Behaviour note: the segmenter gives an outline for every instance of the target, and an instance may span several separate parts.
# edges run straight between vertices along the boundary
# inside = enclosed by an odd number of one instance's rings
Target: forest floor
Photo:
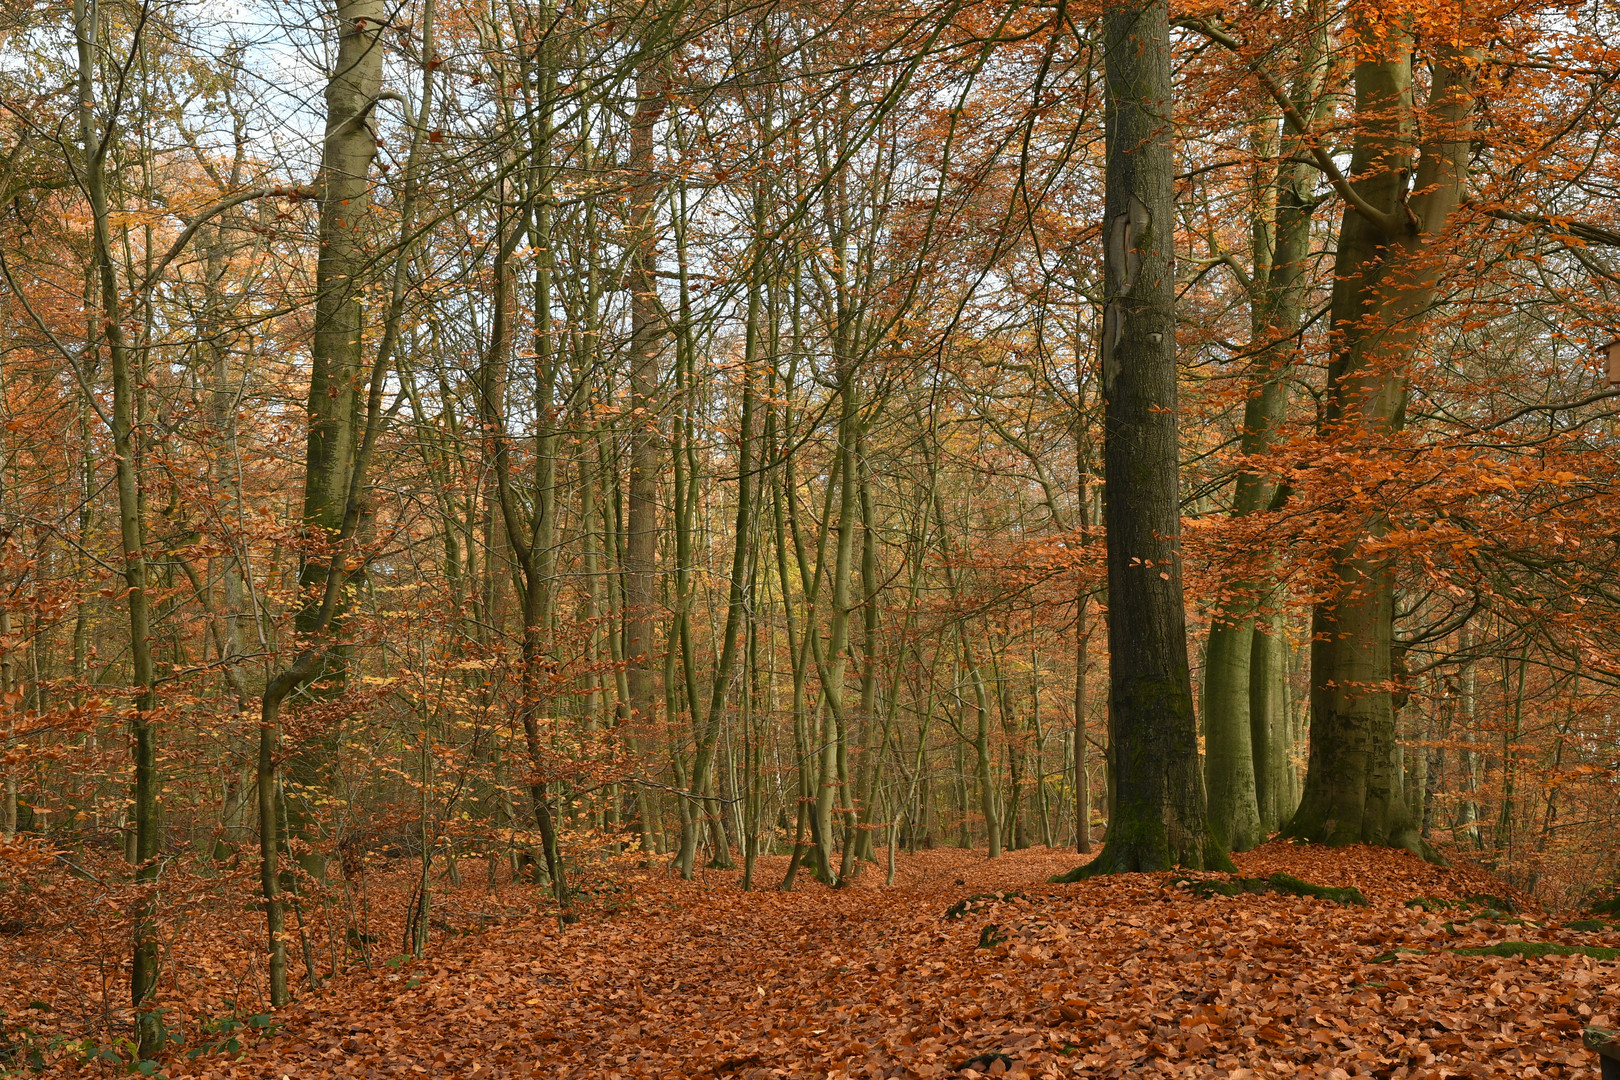
[[[1275,893],[1200,898],[1169,874],[1127,875],[1067,886],[1044,883],[1077,863],[1073,853],[1038,848],[989,860],[979,853],[944,849],[901,857],[894,887],[871,865],[853,886],[833,891],[803,878],[795,892],[739,891],[737,872],[703,871],[693,883],[627,865],[598,882],[595,909],[565,931],[535,912],[435,942],[426,960],[394,959],[341,977],[276,1014],[268,1030],[242,1029],[243,1048],[227,1054],[201,1036],[161,1067],[163,1074],[301,1080],[329,1077],[829,1078],[1000,1075],[1278,1077],[1592,1077],[1597,1059],[1580,1043],[1583,1025],[1612,1026],[1620,1013],[1620,967],[1602,951],[1620,945],[1617,929],[1505,913],[1502,884],[1476,868],[1436,868],[1404,853],[1362,848],[1332,850],[1274,842],[1235,860],[1251,878],[1283,871],[1319,885],[1359,887],[1369,907]],[[0,1006],[16,1018],[19,994],[70,991],[59,981],[35,988],[12,939],[0,938]],[[1508,941],[1556,942],[1588,952],[1523,956],[1468,953]],[[774,886],[785,859],[763,859],[758,880]],[[463,885],[445,909],[465,915],[475,886]]]

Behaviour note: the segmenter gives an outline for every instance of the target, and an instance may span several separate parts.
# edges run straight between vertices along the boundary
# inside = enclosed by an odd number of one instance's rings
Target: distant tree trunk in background
[[[1251,676],[1249,688],[1249,716],[1259,814],[1262,827],[1268,834],[1280,828],[1294,812],[1296,786],[1291,758],[1293,722],[1288,663],[1288,645],[1283,617],[1279,613],[1256,621],[1251,648]]]
[[[1231,866],[1208,830],[1186,639],[1179,531],[1173,180],[1170,49],[1166,3],[1110,7],[1104,13],[1106,113],[1105,309],[1101,348],[1105,418],[1105,464],[1114,806],[1103,851],[1066,879],[1104,873]]]
[[[1088,770],[1086,668],[1089,640],[1087,609],[1090,596],[1083,594],[1077,599],[1076,633],[1076,666],[1074,690],[1073,756],[1075,793],[1076,837],[1077,853],[1090,854],[1092,850],[1090,821],[1091,813],[1091,800]]]
[[[981,670],[973,651],[964,620],[959,623],[959,644],[972,689],[976,723],[972,731],[973,745],[975,750],[981,809],[987,834],[988,856],[997,859],[1002,853],[1002,825],[998,806],[997,789],[990,747],[990,703]]]
[[[1089,769],[1087,675],[1091,629],[1089,619],[1090,593],[1082,591],[1076,600],[1073,750],[1077,852],[1088,855],[1092,852],[1091,820],[1092,806]],[[1078,481],[1078,519],[1081,529],[1081,546],[1088,546],[1092,512],[1089,479],[1090,466],[1087,439],[1081,422],[1076,424],[1076,458]]]
[[[0,778],[0,839],[10,839],[15,836],[18,824],[18,786],[16,774],[8,767]],[[11,610],[0,608],[0,699],[11,692],[14,684],[14,670]],[[4,739],[8,746],[14,738],[15,719],[8,719]]]
[[[657,682],[653,636],[657,603],[658,493],[661,418],[658,391],[660,344],[665,331],[657,294],[657,221],[655,212],[659,185],[653,170],[654,128],[664,110],[662,81],[655,57],[647,57],[637,77],[637,99],[631,124],[629,168],[634,184],[630,220],[632,250],[628,268],[631,320],[631,337],[628,361],[631,415],[629,479],[625,529],[624,648],[632,726],[650,726],[656,718]]]

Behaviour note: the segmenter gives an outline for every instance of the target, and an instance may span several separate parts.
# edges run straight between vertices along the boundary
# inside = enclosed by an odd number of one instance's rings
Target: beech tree
[[[1391,436],[1404,425],[1407,394],[1406,358],[1420,345],[1424,312],[1432,302],[1443,263],[1435,247],[1465,196],[1475,103],[1472,87],[1478,57],[1465,46],[1440,45],[1435,55],[1426,107],[1420,113],[1413,101],[1414,33],[1409,29],[1378,35],[1360,27],[1361,53],[1353,75],[1357,124],[1349,177],[1333,177],[1345,201],[1335,266],[1332,312],[1335,354],[1328,372],[1328,397],[1320,422],[1332,438]],[[1360,535],[1335,552],[1329,597],[1313,609],[1310,757],[1300,806],[1284,831],[1291,836],[1328,843],[1388,843],[1421,851],[1418,824],[1403,796],[1396,771],[1392,657],[1394,581],[1388,558],[1367,551]],[[1376,518],[1364,524],[1374,538],[1388,527]],[[1414,160],[1411,147],[1417,131],[1423,138]]]
[[[1208,828],[1187,649],[1179,517],[1179,442],[1177,438],[1173,175],[1169,20],[1166,3],[1110,7],[1104,15],[1107,198],[1104,229],[1106,293],[1100,348],[1102,378],[1109,600],[1111,805],[1108,837],[1100,854],[1068,877],[1184,866],[1217,869],[1231,864]]]

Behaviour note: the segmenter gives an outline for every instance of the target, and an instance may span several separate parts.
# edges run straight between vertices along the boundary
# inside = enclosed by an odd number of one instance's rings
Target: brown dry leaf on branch
[[[227,1077],[549,1077],[840,1078],[998,1075],[1042,1077],[1570,1077],[1590,1075],[1596,1064],[1579,1039],[1584,1024],[1610,1025],[1620,1016],[1614,963],[1582,955],[1527,957],[1464,954],[1506,940],[1620,946],[1615,934],[1594,934],[1483,910],[1465,897],[1504,892],[1500,882],[1476,868],[1439,868],[1397,851],[1294,846],[1278,841],[1236,858],[1243,875],[1290,873],[1322,885],[1360,887],[1367,908],[1273,893],[1201,899],[1166,875],[1124,875],[1076,885],[1045,885],[1048,875],[1071,868],[1075,856],[1052,850],[1019,851],[993,861],[971,852],[935,851],[902,858],[893,889],[873,867],[850,888],[740,892],[734,874],[709,871],[690,884],[626,863],[617,871],[631,899],[560,934],[541,914],[438,942],[430,958],[345,977],[276,1015],[277,1029],[235,1061],[222,1053],[165,1062],[167,1074]],[[242,959],[229,945],[216,960],[222,972]]]

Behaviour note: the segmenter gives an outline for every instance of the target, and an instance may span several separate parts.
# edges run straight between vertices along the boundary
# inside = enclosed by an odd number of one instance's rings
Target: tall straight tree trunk
[[[1409,30],[1397,30],[1355,68],[1356,133],[1349,182],[1338,184],[1346,201],[1335,268],[1332,308],[1334,352],[1320,434],[1373,455],[1403,427],[1411,357],[1422,348],[1423,316],[1433,299],[1443,261],[1434,244],[1464,196],[1472,135],[1474,57],[1441,45],[1434,59],[1428,103],[1420,119],[1412,98],[1414,45]],[[1388,532],[1388,519],[1375,511],[1331,557],[1332,592],[1313,608],[1310,747],[1304,793],[1285,834],[1328,844],[1379,843],[1431,854],[1399,790],[1392,683],[1394,569],[1391,555],[1363,547]],[[1421,129],[1424,139],[1409,196],[1413,135]]]
[[[1101,873],[1155,871],[1178,865],[1194,868],[1230,867],[1230,862],[1208,830],[1186,639],[1179,529],[1177,398],[1175,353],[1174,228],[1170,47],[1166,2],[1105,8],[1106,158],[1105,278],[1106,298],[1101,347],[1105,417],[1105,465],[1114,804],[1105,845],[1095,860],[1064,876],[1070,880]]]
[[[659,187],[653,168],[654,128],[663,112],[663,82],[656,58],[645,58],[637,77],[635,107],[630,130],[629,170],[634,184],[631,195],[629,274],[631,333],[628,364],[630,375],[630,455],[625,533],[624,648],[632,726],[649,729],[656,719],[657,681],[653,636],[658,595],[657,568],[658,532],[658,472],[660,464],[659,358],[664,330],[657,293],[657,230],[655,210]]]
[[[362,384],[365,269],[374,256],[369,170],[376,153],[375,113],[380,93],[384,49],[379,40],[388,15],[382,0],[336,0],[333,11],[338,43],[335,64],[325,88],[326,118],[320,177],[321,203],[316,280],[316,306],[312,342],[302,522],[307,546],[299,571],[299,588],[305,598],[294,619],[294,630],[306,641],[320,634],[321,604],[307,601],[325,590],[336,540],[343,526],[359,431],[360,388]],[[284,809],[289,837],[302,840],[297,862],[316,879],[324,876],[325,862],[319,847],[319,793],[327,786],[333,743],[319,732],[302,739],[286,756]],[[347,670],[347,646],[336,644],[322,650],[319,669],[310,681],[322,684],[326,693],[341,693]],[[341,620],[345,603],[341,596],[334,621]]]
[[[1292,815],[1295,808],[1294,767],[1291,760],[1293,723],[1285,620],[1280,612],[1256,620],[1250,654],[1249,716],[1258,808],[1263,829],[1269,832],[1279,829]]]
[[[873,833],[886,750],[892,728],[892,714],[885,710],[882,724],[878,724],[878,648],[880,621],[878,598],[880,584],[877,562],[875,513],[863,431],[863,441],[856,454],[859,465],[859,500],[862,528],[861,568],[862,609],[860,714],[864,728],[862,751],[857,761],[858,784],[854,818],[854,843],[847,850],[841,877],[854,877],[859,871],[858,859],[876,862]]]
[[[135,879],[145,888],[155,885],[159,867],[158,774],[155,717],[156,702],[144,533],[138,468],[140,428],[137,403],[135,359],[125,341],[117,274],[113,253],[106,178],[106,145],[94,114],[98,18],[87,0],[74,0],[84,191],[92,215],[92,247],[102,339],[107,347],[113,395],[110,426],[115,458],[115,474],[128,620],[134,699],[129,722],[134,770],[133,813]],[[165,1042],[161,1017],[148,1003],[157,980],[159,955],[153,898],[143,896],[136,905],[129,986],[140,1059],[153,1059]]]
[[[416,197],[416,170],[426,132],[415,124],[399,214],[400,235],[392,260],[391,294],[367,376],[362,339],[364,274],[371,260],[369,169],[377,144],[371,119],[380,96],[384,6],[377,0],[339,0],[334,11],[339,48],[326,93],[327,116],[320,182],[321,213],[303,521],[316,557],[307,556],[300,570],[301,593],[294,624],[299,636],[293,661],[268,679],[261,700],[257,775],[262,889],[266,906],[271,1004],[279,1007],[288,1001],[283,935],[285,927],[278,862],[278,809],[284,805],[279,764],[280,711],[290,695],[323,678],[342,678],[345,646],[331,634],[349,581],[348,550],[361,528],[368,463],[385,422],[383,398],[390,357],[399,337]],[[290,759],[288,772],[307,789],[320,783],[323,752],[318,742]],[[286,812],[291,829],[313,832],[314,814],[303,807]],[[307,870],[320,874],[325,861],[312,850],[304,855]],[[426,61],[431,40],[424,55],[423,111],[431,100]],[[367,391],[361,412],[358,391],[363,384]],[[423,21],[431,38],[431,10]]]
[[[1077,599],[1075,660],[1076,666],[1074,686],[1073,758],[1075,793],[1076,846],[1078,854],[1090,854],[1092,850],[1091,819],[1091,800],[1087,738],[1087,690],[1086,669],[1088,656],[1090,631],[1088,621],[1089,594],[1082,593]]]
[[[18,783],[16,774],[9,767],[0,779],[4,786],[0,788],[0,839],[10,839],[15,836],[18,825]],[[0,696],[11,694],[15,682],[14,671],[11,610],[0,608]],[[15,718],[9,718],[6,725],[5,744],[10,746],[15,736]]]

